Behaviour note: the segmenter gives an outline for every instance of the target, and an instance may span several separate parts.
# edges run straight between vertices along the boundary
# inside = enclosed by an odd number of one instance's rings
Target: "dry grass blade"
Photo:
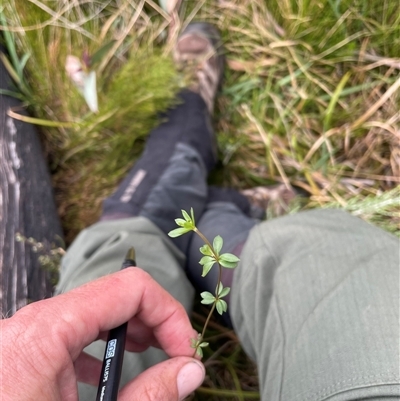
[[[110,50],[104,58],[100,64],[97,71],[100,75],[110,62],[111,59],[115,54],[117,50],[121,45],[129,34],[142,12],[146,0],[141,0],[140,4],[137,7],[135,14],[131,18],[128,24],[121,33],[119,38],[116,41]]]
[[[362,124],[370,117],[381,107],[385,104],[385,102],[397,92],[400,87],[400,77],[383,95],[381,98],[360,117],[354,122],[350,125],[352,130],[356,129]]]
[[[290,182],[284,171],[278,158],[271,146],[271,142],[267,134],[261,125],[256,119],[252,113],[247,105],[242,105],[246,115],[249,119],[256,127],[263,141],[266,146],[267,151],[268,151],[278,171],[283,182],[287,188],[291,188]]]

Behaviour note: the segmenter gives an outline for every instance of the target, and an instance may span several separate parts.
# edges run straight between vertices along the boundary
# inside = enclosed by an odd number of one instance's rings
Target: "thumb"
[[[203,364],[198,360],[188,357],[175,357],[151,367],[138,376],[124,387],[119,394],[118,401],[131,401],[135,400],[148,401],[180,401],[184,399],[198,387],[202,384],[205,374],[205,370]]]

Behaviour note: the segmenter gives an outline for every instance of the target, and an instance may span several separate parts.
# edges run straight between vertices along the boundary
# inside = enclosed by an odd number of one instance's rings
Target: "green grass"
[[[217,25],[222,33],[227,61],[224,86],[217,102],[215,121],[221,163],[210,179],[213,183],[240,188],[283,182],[298,186],[310,195],[302,208],[340,207],[399,236],[400,170],[399,88],[400,84],[400,6],[397,0],[293,0],[275,1],[257,0],[183,1],[180,13],[182,26],[192,19],[209,21]],[[42,128],[57,191],[59,209],[69,241],[84,227],[97,220],[101,199],[109,193],[140,154],[148,130],[158,122],[154,111],[164,109],[171,103],[180,83],[169,55],[173,36],[166,35],[169,19],[152,1],[112,0],[108,2],[90,2],[80,5],[68,1],[10,0],[3,8],[4,21],[10,28],[7,42],[16,44],[9,60],[16,70],[19,92],[36,118],[73,123],[72,127]],[[255,367],[245,358],[233,334],[217,328],[209,332],[216,355],[209,354],[207,386],[194,397],[199,400],[251,400],[257,388]],[[66,54],[82,55],[85,50],[91,54],[108,44],[112,46],[96,67],[98,77],[100,113],[93,116],[65,75],[64,66]],[[43,9],[43,5],[57,7],[51,12]],[[240,393],[249,390],[248,397]]]

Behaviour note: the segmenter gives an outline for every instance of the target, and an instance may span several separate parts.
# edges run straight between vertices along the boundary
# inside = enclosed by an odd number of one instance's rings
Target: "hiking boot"
[[[212,115],[216,94],[222,80],[224,64],[224,58],[221,53],[222,49],[221,37],[216,27],[208,23],[200,22],[195,22],[188,25],[178,38],[173,53],[174,60],[183,72],[189,74],[189,89],[199,94],[205,102],[210,113]]]
[[[280,185],[266,186],[264,187],[260,186],[240,191],[249,201],[252,206],[262,210],[270,217],[276,217],[284,215],[288,213],[290,204],[299,193],[294,188],[289,188],[284,184],[278,184]]]

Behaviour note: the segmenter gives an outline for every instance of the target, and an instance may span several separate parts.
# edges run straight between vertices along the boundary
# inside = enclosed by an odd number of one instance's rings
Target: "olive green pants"
[[[265,401],[372,400],[398,400],[400,396],[399,351],[399,243],[397,238],[343,212],[335,210],[321,210],[301,213],[264,222],[253,228],[242,252],[240,265],[236,268],[232,290],[230,311],[233,324],[246,352],[257,363],[260,382],[261,399]],[[136,249],[138,265],[149,273],[190,311],[194,292],[184,273],[185,257],[156,226],[144,217],[98,223],[83,231],[70,248],[64,259],[58,291],[64,292],[86,282],[118,270],[128,248],[133,245]],[[142,354],[126,354],[121,385],[143,370],[166,357],[161,351],[152,349]],[[97,389],[86,385],[80,385],[80,400],[94,400]],[[102,360],[105,344],[99,341],[88,347],[88,351]]]

